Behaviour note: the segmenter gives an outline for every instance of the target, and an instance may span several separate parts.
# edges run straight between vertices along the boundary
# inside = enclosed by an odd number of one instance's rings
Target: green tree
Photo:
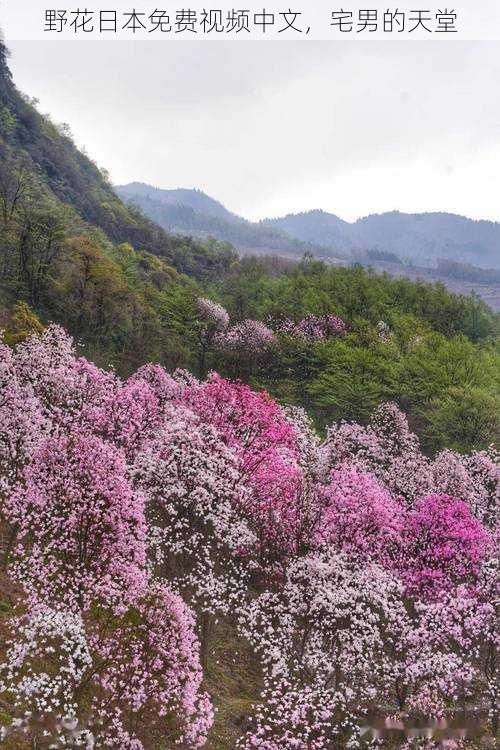
[[[429,450],[437,451],[446,447],[455,450],[468,453],[475,449],[483,449],[494,443],[498,443],[500,431],[500,397],[479,388],[453,388],[446,392],[442,397],[434,399],[423,410],[424,427],[423,432],[424,443]]]
[[[12,309],[9,324],[5,331],[5,340],[8,345],[13,346],[34,334],[39,334],[43,332],[44,327],[37,316],[25,301],[16,301]]]
[[[389,346],[374,343],[366,347],[356,347],[347,342],[338,342],[332,348],[330,360],[323,371],[314,379],[308,388],[308,392],[315,400],[328,420],[350,419],[363,422],[368,421],[374,409],[384,400],[391,399],[397,393],[398,373],[398,366],[394,359],[394,353]]]
[[[498,371],[498,358],[490,347],[478,347],[463,335],[455,336],[449,339],[440,334],[433,333],[416,342],[404,360],[401,369],[400,391],[404,396],[410,408],[420,408],[429,401],[439,397],[451,388],[477,388],[494,389]]]

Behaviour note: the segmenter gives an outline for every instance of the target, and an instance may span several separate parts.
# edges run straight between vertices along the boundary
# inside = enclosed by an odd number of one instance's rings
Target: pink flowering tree
[[[265,356],[269,354],[277,343],[274,333],[261,321],[247,319],[234,325],[224,332],[217,335],[215,343],[217,349],[223,356],[227,366],[234,377],[243,376],[247,378],[254,372],[256,365],[261,364]]]
[[[214,351],[223,356],[234,377],[243,374],[249,377],[256,362],[260,361],[277,342],[274,334],[263,322],[247,319],[235,324],[230,327],[230,319],[226,310],[220,305],[206,298],[199,298],[197,302],[197,319],[199,346],[199,355],[198,370],[201,377],[206,376],[206,362],[208,353]]]
[[[319,451],[321,443],[319,436],[312,420],[303,407],[293,406],[282,406],[282,411],[286,419],[293,427],[296,437],[296,447],[298,451],[299,462],[303,468],[307,468],[317,481],[319,468]]]
[[[3,552],[5,560],[8,558],[18,530],[18,523],[13,519],[8,518],[7,509],[11,494],[23,480],[25,467],[29,464],[32,455],[49,430],[49,423],[44,416],[30,384],[23,384],[17,376],[14,357],[10,349],[0,339],[0,523],[5,526],[7,538]]]
[[[455,496],[468,504],[474,516],[493,531],[498,527],[499,519],[499,507],[500,465],[497,451],[492,447],[487,451],[475,451],[469,455],[463,455],[449,450],[445,450],[438,454],[432,464],[432,469],[434,485],[437,491]]]
[[[5,739],[8,735],[31,734],[35,746],[47,739],[84,746],[87,739],[95,739],[78,720],[79,710],[76,689],[92,666],[92,660],[81,615],[74,612],[37,604],[25,615],[15,618],[11,623],[11,639],[7,644],[6,662],[0,667],[0,693],[8,692],[11,696],[11,713],[14,719],[11,725],[0,728],[0,738]]]
[[[194,617],[182,599],[162,584],[152,583],[144,596],[124,616],[109,621],[107,612],[103,611],[89,629],[88,639],[99,666],[97,676],[90,674],[84,688],[93,697],[90,720],[96,736],[111,740],[111,746],[133,750],[164,745],[173,747],[198,748],[205,744],[207,733],[213,721],[213,710],[208,695],[201,690],[202,672],[199,657],[199,644],[195,632]]]
[[[179,398],[181,390],[180,378],[169,374],[165,370],[160,364],[147,364],[140,367],[126,382],[131,383],[139,381],[145,383],[149,386],[157,401],[159,412],[164,412],[172,403],[174,399]]]
[[[113,372],[106,372],[98,368],[86,359],[77,357],[72,338],[59,326],[52,324],[39,336],[34,336],[17,345],[13,358],[16,375],[20,384],[31,388],[44,417],[49,421],[52,433],[57,430],[65,428],[81,419],[83,408],[90,403],[98,403],[117,387],[117,381]]]
[[[459,709],[463,717],[484,720],[493,734],[498,728],[497,622],[498,460],[493,449],[465,456],[445,450],[433,459],[425,456],[403,413],[393,404],[382,404],[366,427],[351,422],[331,426],[323,444],[303,410],[281,406],[266,394],[213,374],[203,383],[184,370],[168,375],[160,365],[145,365],[125,381],[77,356],[71,338],[55,325],[11,350],[0,344],[0,496],[2,520],[11,534],[11,552],[5,560],[18,601],[4,665],[0,669],[0,694],[15,721],[0,730],[0,739],[16,743],[16,731],[40,746],[91,746],[138,750],[180,747],[190,750],[204,745],[213,719],[210,701],[202,686],[202,672],[218,617],[233,634],[245,638],[260,660],[264,687],[249,728],[236,746],[269,750],[324,750],[360,747],[362,722],[380,713],[395,722],[441,718]],[[230,328],[226,312],[206,300],[199,305],[200,333],[212,346],[228,342],[227,361],[272,350],[275,335],[252,320]],[[318,319],[301,322],[303,342],[341,334],[341,324]]]
[[[360,473],[355,467],[343,466],[332,472],[329,483],[319,491],[323,511],[316,536],[316,544],[345,552],[361,561],[375,561],[390,569],[401,553],[402,535],[405,525],[405,514],[400,504],[393,497],[372,475]]]
[[[320,316],[311,314],[296,323],[290,318],[283,319],[277,326],[277,332],[296,338],[301,338],[307,340],[322,340],[333,337],[342,335],[347,331],[345,323],[341,317],[331,314]]]
[[[206,376],[206,360],[208,352],[212,350],[216,338],[222,334],[228,328],[230,320],[228,313],[221,305],[207,298],[199,298],[197,301],[197,323],[199,346],[198,371],[201,377]]]
[[[433,494],[420,499],[409,514],[403,536],[404,552],[404,559],[402,563],[402,575],[409,592],[417,597],[434,598],[462,583],[473,583],[477,578],[488,555],[492,540],[490,535],[477,519],[473,516],[468,505],[464,502],[443,494]]]
[[[39,604],[13,623],[15,637],[11,642],[6,661],[0,672],[0,689],[9,692],[17,722],[3,733],[28,730],[34,742],[38,739],[58,744],[49,746],[111,747],[126,750],[139,750],[164,744],[192,749],[203,746],[213,718],[210,700],[200,689],[202,677],[192,615],[181,599],[166,588],[155,584],[126,612],[117,615],[102,605],[93,613],[80,614],[60,608],[55,610]]]
[[[257,394],[244,384],[231,382],[214,374],[205,383],[185,389],[181,401],[197,415],[201,422],[212,424],[235,457],[242,480],[250,490],[243,496],[243,509],[260,541],[262,550],[278,557],[294,548],[296,535],[297,513],[296,499],[303,479],[303,470],[300,463],[299,438],[295,427],[278,404],[264,392]]]
[[[207,664],[210,634],[214,617],[236,612],[246,600],[249,576],[255,567],[254,558],[256,539],[244,517],[243,510],[248,502],[249,491],[243,482],[236,458],[212,425],[203,423],[189,410],[177,406],[163,429],[138,457],[132,468],[134,483],[145,496],[148,525],[149,554],[157,575],[163,578],[191,604],[195,607],[198,615],[202,649],[202,664]]]
[[[116,608],[127,607],[144,589],[146,584],[145,565],[146,559],[144,505],[143,498],[133,490],[127,478],[126,464],[121,451],[88,434],[75,431],[64,437],[50,438],[39,448],[25,472],[24,482],[8,499],[8,517],[18,525],[18,573],[27,591],[34,597],[47,597],[53,602],[59,601],[67,608],[86,611],[97,601],[105,601]]]
[[[361,471],[372,474],[393,493],[403,498],[410,505],[416,497],[432,490],[433,486],[431,467],[428,460],[421,452],[418,438],[410,432],[406,417],[394,403],[383,404],[375,411],[371,423],[367,427],[354,423],[343,422],[328,429],[326,439],[321,450],[321,459],[325,476],[333,468],[345,462],[358,466]]]
[[[230,320],[227,311],[219,304],[207,298],[199,298],[197,301],[197,312],[200,323],[201,336],[207,338],[228,328]]]
[[[118,382],[115,389],[111,390],[97,403],[91,402],[82,409],[82,420],[86,427],[104,440],[123,450],[128,460],[132,460],[139,450],[153,437],[163,424],[164,414],[159,406],[159,402],[152,387],[143,379],[136,377],[122,383]]]
[[[225,334],[219,335],[217,342],[219,348],[234,356],[242,355],[249,356],[257,356],[275,343],[275,337],[272,331],[262,322],[248,319],[231,327]]]
[[[439,599],[429,602],[416,601],[413,625],[404,637],[406,643],[405,668],[400,681],[400,689],[406,697],[406,707],[415,712],[429,716],[442,717],[451,709],[459,712],[463,720],[476,720],[495,737],[498,731],[498,646],[499,642],[498,607],[495,603],[498,593],[498,560],[490,559],[484,565],[473,587],[461,585],[443,594]]]
[[[168,424],[138,457],[131,471],[134,482],[146,499],[146,509],[149,530],[148,537],[150,556],[163,576],[173,583],[198,606],[213,612],[231,610],[241,595],[250,559],[256,540],[241,512],[247,500],[247,491],[242,482],[235,458],[211,425],[201,424],[196,416],[186,409],[176,409]]]

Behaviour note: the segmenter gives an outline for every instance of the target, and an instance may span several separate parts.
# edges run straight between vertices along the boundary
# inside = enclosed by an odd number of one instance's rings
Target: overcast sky
[[[473,217],[500,220],[499,180],[500,154],[500,42],[309,42],[183,43],[85,42],[12,42],[11,67],[20,90],[39,98],[41,112],[49,112],[56,122],[69,122],[77,142],[101,166],[107,167],[116,185],[135,180],[166,188],[198,187],[244,217],[255,219],[319,207],[350,220],[370,213],[396,209],[404,211],[451,211]]]

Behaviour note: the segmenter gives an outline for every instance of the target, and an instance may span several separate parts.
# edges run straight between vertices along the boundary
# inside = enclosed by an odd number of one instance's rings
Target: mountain
[[[272,253],[295,256],[310,252],[316,257],[332,261],[356,260],[366,264],[389,260],[393,262],[425,267],[436,267],[440,260],[469,264],[484,269],[500,269],[500,223],[472,219],[444,212],[411,214],[396,211],[368,216],[351,223],[323,210],[316,210],[250,222],[230,211],[218,201],[196,189],[160,189],[142,183],[135,182],[115,187],[118,195],[130,205],[137,206],[150,218],[175,235],[188,233],[200,238],[213,237],[233,244],[238,251],[245,254]]]
[[[442,281],[449,290],[459,294],[476,293],[496,310],[500,310],[500,224],[487,221],[476,221],[458,215],[443,213],[408,214],[397,212],[371,215],[351,223],[323,210],[315,210],[257,222],[250,222],[230,211],[218,201],[196,189],[159,189],[143,183],[134,182],[115,188],[119,196],[130,206],[136,206],[151,219],[171,233],[191,235],[201,239],[212,237],[230,243],[242,254],[273,254],[297,259],[307,253],[331,263],[349,263],[356,262],[392,276],[432,282]]]
[[[53,320],[67,329],[91,359],[126,375],[146,361],[169,362],[172,368],[191,362],[185,334],[186,320],[192,319],[202,285],[225,277],[235,264],[237,256],[232,247],[214,240],[207,242],[168,233],[137,209],[124,203],[114,191],[105,173],[74,145],[68,126],[59,126],[37,110],[36,103],[17,89],[10,73],[6,47],[0,42],[0,327],[9,343],[15,343]]]
[[[259,223],[263,226],[276,228],[285,231],[290,235],[304,241],[313,242],[320,246],[333,246],[348,252],[352,251],[356,244],[350,236],[350,224],[335,215],[318,209],[304,213],[293,214],[277,219],[266,219]]]
[[[134,198],[138,202],[142,200],[165,206],[184,206],[190,208],[194,211],[230,223],[238,224],[245,223],[244,219],[231,212],[218,201],[212,198],[199,189],[187,189],[181,188],[164,190],[139,182],[134,182],[117,188],[117,192],[126,199]]]
[[[262,225],[283,230],[303,241],[310,241],[322,246],[333,246],[344,252],[352,252],[359,256],[361,251],[377,250],[397,256],[406,262],[410,261],[416,265],[435,266],[438,258],[470,264],[484,268],[500,268],[500,223],[480,220],[474,220],[458,215],[440,212],[436,213],[406,214],[396,211],[368,216],[351,223],[343,221],[336,216],[322,211],[311,211],[305,213],[291,214],[281,218],[263,220]]]
[[[41,189],[55,201],[70,206],[83,221],[101,229],[113,243],[130,243],[136,250],[149,252],[165,259],[179,271],[200,276],[213,271],[216,275],[235,257],[225,248],[218,254],[213,249],[188,238],[170,234],[135,209],[124,204],[114,191],[106,175],[84,154],[76,148],[66,126],[58,126],[38,112],[33,102],[16,88],[7,63],[8,53],[4,44],[0,42],[0,167],[15,160],[25,173],[29,173]]]
[[[115,187],[117,194],[130,205],[138,207],[151,219],[171,233],[180,234],[188,234],[203,239],[213,236],[219,240],[231,243],[241,254],[276,254],[299,257],[308,251],[317,257],[337,262],[345,257],[342,253],[338,253],[326,244],[321,245],[312,240],[303,240],[277,228],[260,223],[250,222],[226,209],[222,204],[199,190],[193,189],[160,189],[142,183],[134,182],[129,184]]]

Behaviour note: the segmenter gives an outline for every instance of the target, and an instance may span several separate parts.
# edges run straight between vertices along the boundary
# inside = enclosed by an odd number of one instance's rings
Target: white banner
[[[402,3],[376,0],[367,0],[364,4],[332,0],[248,0],[229,5],[210,0],[203,4],[198,0],[109,0],[3,0],[0,4],[0,25],[6,40],[113,40],[138,39],[165,42],[235,40],[305,40],[356,41],[368,40],[403,41],[438,40],[442,41],[471,40],[500,40],[500,1],[496,0],[416,0]]]

